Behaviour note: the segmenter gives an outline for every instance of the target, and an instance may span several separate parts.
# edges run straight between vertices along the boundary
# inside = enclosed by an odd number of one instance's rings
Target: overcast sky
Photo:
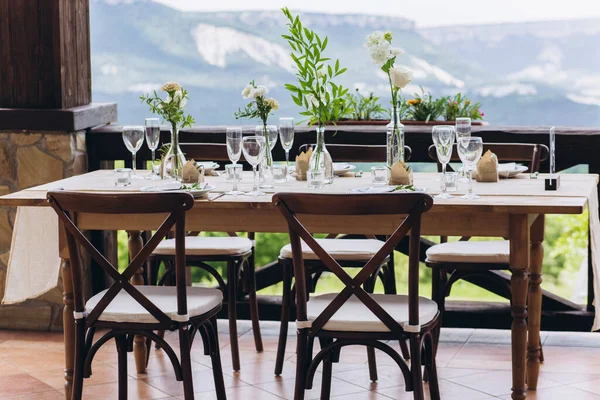
[[[418,26],[429,26],[530,21],[590,18],[600,18],[600,0],[436,0],[277,0],[153,0],[183,10],[208,11],[270,10],[278,10],[284,5],[295,10],[334,13],[362,13],[401,16],[416,21]]]

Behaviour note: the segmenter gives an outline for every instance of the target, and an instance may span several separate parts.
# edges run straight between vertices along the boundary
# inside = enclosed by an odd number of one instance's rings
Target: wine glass
[[[133,169],[132,178],[140,178],[136,173],[136,153],[141,147],[143,143],[144,139],[144,126],[124,126],[122,131],[122,135],[124,143],[127,148],[132,154],[133,165]]]
[[[469,181],[468,192],[463,196],[460,197],[463,199],[477,199],[480,197],[473,193],[472,178],[473,170],[482,155],[483,147],[482,139],[479,137],[462,137],[458,139],[457,149],[459,157],[469,172]]]
[[[434,126],[432,130],[432,135],[433,141],[436,147],[436,151],[438,159],[442,166],[441,184],[442,192],[435,198],[446,199],[453,198],[446,190],[446,168],[451,158],[455,137],[455,129],[451,126]]]
[[[252,165],[253,171],[254,183],[252,192],[245,193],[250,196],[257,196],[264,195],[264,193],[260,192],[258,188],[258,182],[257,167],[264,160],[266,149],[266,142],[264,136],[249,136],[242,139],[242,151],[247,162]]]
[[[456,130],[456,139],[463,137],[471,137],[471,118],[456,118],[455,124]],[[468,180],[466,176],[465,166],[464,165],[461,172],[460,181],[463,182],[467,182]]]
[[[160,137],[160,122],[159,118],[145,118],[145,135],[147,144],[152,154],[152,172],[149,178],[155,180],[160,179],[159,175],[155,170],[156,157],[155,156],[156,149],[158,148]]]
[[[293,144],[294,138],[294,118],[280,118],[279,123],[279,135],[282,147],[285,151],[286,163],[286,176],[289,171],[289,152]]]
[[[238,181],[235,168],[236,164],[240,159],[242,150],[242,128],[238,127],[234,127],[226,129],[226,141],[228,157],[234,166],[234,171],[233,190],[226,194],[235,195],[242,194],[242,192],[238,190]]]

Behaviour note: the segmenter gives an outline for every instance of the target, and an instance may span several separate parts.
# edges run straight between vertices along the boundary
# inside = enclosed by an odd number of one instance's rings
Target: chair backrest
[[[540,163],[548,158],[549,152],[548,147],[542,144],[512,143],[487,143],[483,142],[483,152],[490,150],[497,155],[499,161],[504,162],[526,162],[528,168],[527,172],[539,172]],[[437,157],[435,145],[430,145],[428,152],[430,158],[437,162]],[[457,148],[455,143],[450,161],[456,161],[460,160],[457,152]],[[438,170],[441,171],[441,165],[438,161]]]
[[[336,161],[347,162],[385,162],[386,158],[386,145],[364,145],[342,144],[327,144],[327,149],[331,155],[332,159]],[[410,161],[412,152],[410,147],[404,146],[405,161]],[[316,144],[303,144],[298,151],[305,152],[311,147],[315,148]]]
[[[226,144],[224,143],[180,143],[180,147],[187,159],[219,161],[229,161]]]
[[[316,334],[353,294],[393,332],[399,335],[405,330],[361,287],[396,247],[399,242],[410,232],[409,265],[408,281],[409,285],[409,324],[415,327],[419,325],[418,299],[420,227],[422,214],[430,209],[433,204],[433,198],[426,193],[380,194],[358,194],[354,195],[322,194],[276,193],[272,200],[287,220],[292,250],[297,301],[297,318],[299,327],[310,328],[311,335]],[[371,215],[396,215],[404,217],[403,221],[388,238],[381,248],[365,265],[354,278],[350,277],[339,264],[322,248],[297,218],[302,216],[315,215],[321,216],[326,215],[343,217]],[[307,304],[306,279],[302,254],[301,239],[310,247],[328,269],[338,277],[345,287],[315,320],[310,327],[302,325],[307,324]]]
[[[194,206],[193,196],[187,193],[89,193],[65,191],[50,191],[47,196],[48,202],[57,213],[65,234],[71,266],[75,313],[81,318],[85,318],[88,325],[94,323],[121,290],[124,290],[155,318],[162,324],[170,325],[174,322],[128,281],[148,258],[152,252],[171,229],[175,226],[176,240],[176,278],[178,315],[182,316],[180,322],[184,322],[187,317],[186,276],[185,271],[185,212]],[[122,273],[99,252],[83,234],[76,224],[77,213],[108,214],[168,214],[155,233]],[[83,269],[80,262],[79,251],[80,246],[94,259],[107,275],[115,281],[89,315],[84,316],[85,304],[83,289]]]

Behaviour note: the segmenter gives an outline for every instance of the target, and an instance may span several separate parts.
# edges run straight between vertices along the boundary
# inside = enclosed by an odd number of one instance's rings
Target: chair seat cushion
[[[426,251],[427,261],[438,262],[478,263],[495,263],[508,264],[510,256],[510,246],[508,240],[500,240],[496,241],[478,241],[476,242],[468,241],[448,242],[432,246]]]
[[[150,323],[158,323],[157,319],[124,290],[121,290],[100,316],[98,320],[109,322]],[[187,295],[188,317],[193,317],[202,315],[212,310],[222,302],[223,297],[221,291],[216,289],[196,287],[187,287]],[[160,286],[136,286],[136,288],[170,318],[177,319],[177,304],[176,287]],[[104,290],[91,298],[86,304],[86,310],[88,313],[93,310],[108,290]]]
[[[324,330],[336,331],[359,332],[389,332],[387,326],[382,322],[356,297],[353,295],[332,317],[325,325]],[[371,297],[393,318],[404,328],[408,325],[408,296],[404,295],[396,295],[372,294]],[[307,304],[307,314],[309,321],[313,322],[338,294],[326,294],[311,297]],[[432,321],[436,316],[438,312],[438,305],[433,301],[423,297],[419,297],[419,324],[422,326]]]
[[[252,248],[252,242],[250,239],[241,237],[214,237],[188,236],[185,241],[186,255],[208,256],[217,255],[237,255],[249,252]],[[152,253],[156,255],[175,255],[175,239],[168,239],[162,241]]]
[[[378,252],[384,243],[375,239],[316,239],[317,243],[328,253],[335,259],[348,261],[352,260],[363,261],[367,261]],[[304,260],[318,260],[319,258],[306,243],[302,241],[302,251]],[[293,259],[291,244],[287,244],[280,250],[280,258]]]

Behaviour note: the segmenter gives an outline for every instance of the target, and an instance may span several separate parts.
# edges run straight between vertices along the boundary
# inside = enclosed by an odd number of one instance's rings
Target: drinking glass
[[[280,118],[279,123],[279,135],[282,146],[285,152],[286,162],[286,173],[290,172],[289,171],[289,152],[293,144],[294,140],[294,118]]]
[[[434,126],[432,130],[432,136],[436,149],[438,159],[442,166],[441,184],[442,192],[435,198],[445,199],[453,198],[447,191],[445,178],[447,165],[451,158],[455,136],[455,129],[451,126]]]
[[[456,118],[455,124],[456,130],[456,136],[457,142],[460,137],[471,137],[471,118]],[[464,165],[461,172],[460,181],[463,182],[467,182],[468,180],[466,176],[465,166]]]
[[[136,173],[136,153],[141,147],[143,143],[144,139],[144,126],[124,126],[122,132],[123,140],[127,148],[132,154],[133,165],[133,169],[132,178],[140,178]]]
[[[268,133],[268,138],[264,138],[266,142],[268,139],[269,146],[269,150],[273,150],[277,142],[278,136],[278,128],[274,125],[267,125],[266,130]],[[263,125],[259,125],[261,126],[256,126],[255,131],[255,135],[265,137],[265,129]]]
[[[152,155],[152,172],[149,178],[155,180],[160,179],[160,175],[156,173],[155,164],[156,163],[155,152],[158,147],[160,138],[160,122],[159,118],[145,118],[145,131],[146,141],[148,146],[151,151]]]
[[[458,154],[461,160],[468,169],[469,175],[469,180],[468,193],[460,197],[463,199],[477,199],[480,197],[473,193],[472,180],[472,172],[482,155],[483,145],[481,137],[463,137],[458,139],[457,150],[458,148]]]
[[[384,166],[373,166],[371,168],[372,182],[372,186],[383,186],[387,184],[388,182],[388,168]]]
[[[236,163],[240,160],[242,149],[242,128],[238,127],[233,127],[231,128],[227,128],[226,133],[226,140],[228,157],[234,166],[234,171]],[[233,187],[232,191],[226,193],[228,194],[233,195],[243,194],[238,189],[238,180],[234,178],[233,183]]]
[[[258,180],[257,167],[264,160],[266,149],[266,142],[264,137],[260,136],[249,136],[242,139],[242,151],[247,162],[252,166],[253,170],[254,183],[252,192],[245,193],[250,196],[257,196],[264,195],[264,193],[260,192],[258,188]]]

